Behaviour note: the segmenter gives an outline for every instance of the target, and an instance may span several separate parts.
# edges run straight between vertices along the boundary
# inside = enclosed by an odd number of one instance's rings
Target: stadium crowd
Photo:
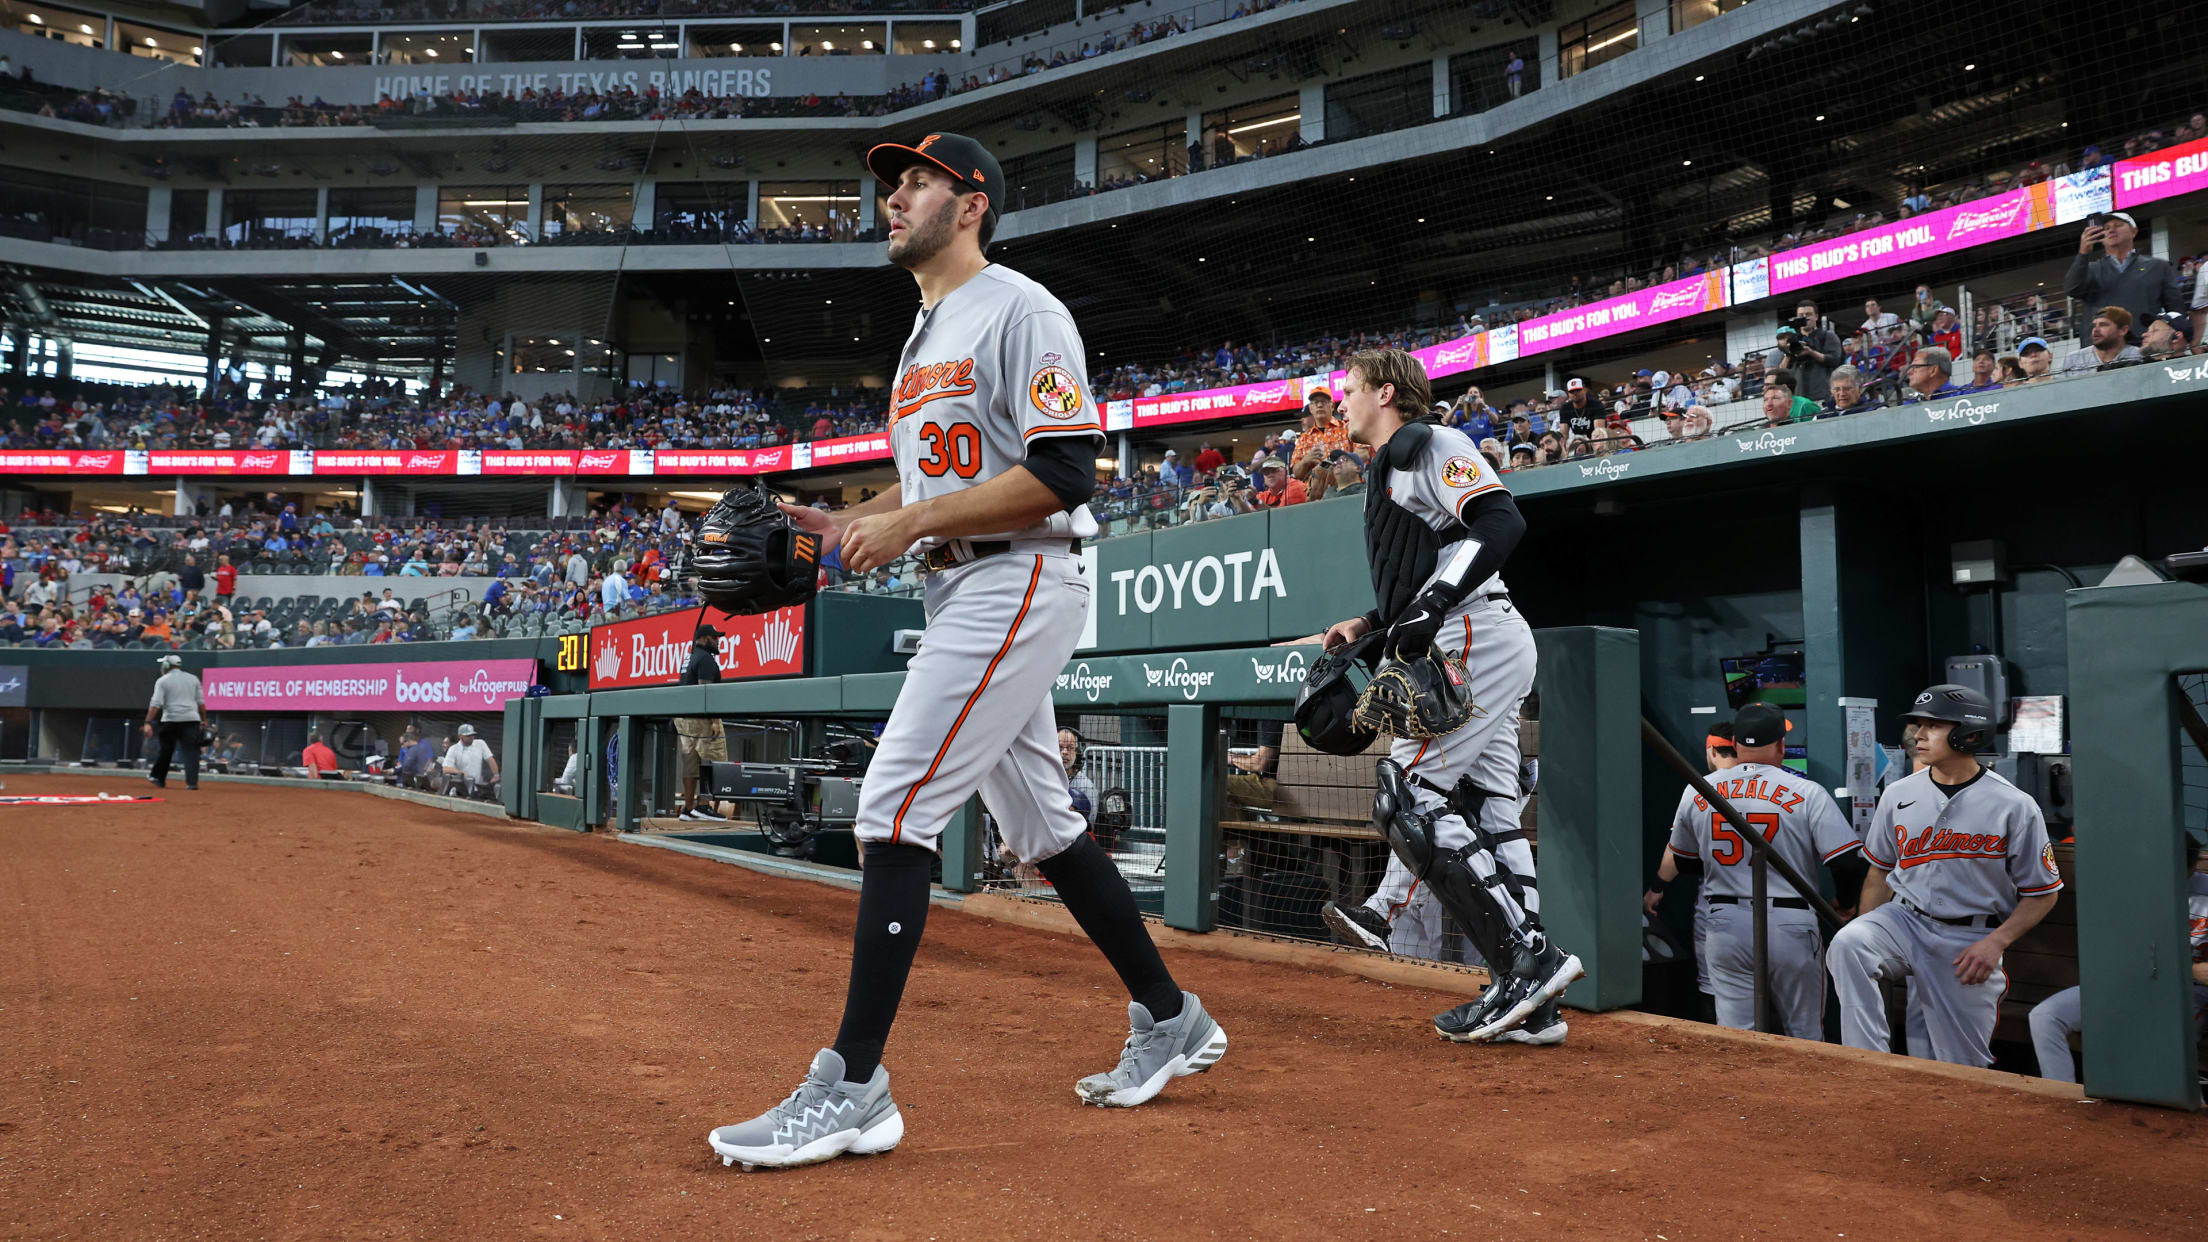
[[[190,517],[157,516],[140,511],[69,515],[31,510],[0,526],[0,644],[85,647],[150,646],[209,648],[352,645],[542,633],[699,603],[669,571],[686,519],[671,503],[650,511],[621,496],[586,518],[556,523],[368,517],[337,510],[306,509],[272,493]],[[382,589],[328,596],[241,594],[240,575],[311,575],[383,579],[490,579],[478,596],[468,586],[444,591]]]
[[[360,449],[755,448],[881,431],[887,414],[880,402],[831,390],[808,395],[733,388],[716,389],[697,397],[666,388],[634,387],[595,402],[560,393],[531,402],[509,394],[488,396],[461,389],[431,401],[384,380],[350,384],[311,401],[248,399],[244,384],[226,377],[209,396],[177,385],[131,387],[92,384],[29,384],[17,395],[0,383],[0,448],[109,449],[337,448]]]

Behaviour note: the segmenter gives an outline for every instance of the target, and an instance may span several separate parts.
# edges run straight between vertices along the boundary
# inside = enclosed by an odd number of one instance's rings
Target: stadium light
[[[864,40],[861,47],[865,50],[870,50],[874,49],[875,45],[872,40]]]
[[[1228,134],[1233,135],[1292,122],[1300,121],[1302,113],[1298,112],[1275,119],[1252,123],[1229,129]]]
[[[779,53],[783,50],[783,44],[779,42],[773,42],[770,46],[772,51]]]
[[[931,39],[927,39],[923,41],[923,47],[929,50],[935,49],[936,45],[935,41]]]
[[[634,43],[617,43],[617,50],[643,50],[644,46],[641,42]]]
[[[80,32],[88,35],[93,33],[92,28],[87,24],[80,24]]]
[[[730,45],[730,49],[734,52],[742,53],[742,44],[732,42]]]
[[[35,25],[44,25],[44,19],[39,15],[34,13],[28,15],[29,21]]]
[[[957,39],[952,39],[950,43],[951,48],[955,50],[960,49],[962,43]]]
[[[342,50],[332,49],[331,56],[335,59],[342,60],[346,57]]]
[[[425,49],[428,56],[434,58],[440,55],[435,47],[429,47]],[[149,43],[152,41],[149,38]]]
[[[833,50],[834,46],[833,42],[824,39],[822,43],[823,48],[829,50]]]

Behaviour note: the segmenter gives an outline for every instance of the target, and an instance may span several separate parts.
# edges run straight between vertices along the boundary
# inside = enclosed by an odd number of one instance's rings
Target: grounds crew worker
[[[1889,786],[1881,796],[1862,850],[1870,866],[1861,891],[1862,914],[1837,933],[1826,959],[1841,1006],[1843,1044],[1886,1052],[1890,1036],[1879,981],[1911,980],[1913,1000],[1923,1008],[1932,1059],[1984,1068],[1993,1062],[1989,1044],[2007,982],[2001,955],[2054,907],[2062,883],[2040,809],[2031,797],[1977,761],[1976,752],[1990,743],[1994,727],[1992,705],[1982,694],[1961,685],[1939,684],[1921,693],[1904,719],[1919,724],[1914,748],[1925,767]]]
[[[154,687],[143,731],[148,738],[155,736],[158,721],[159,748],[150,768],[149,783],[163,789],[175,753],[181,745],[186,789],[197,790],[201,743],[201,726],[206,710],[204,689],[199,678],[183,669],[181,657],[173,654],[162,656],[157,665],[163,670]]]
[[[683,789],[683,808],[680,818],[687,821],[720,821],[726,818],[698,798],[701,773],[710,791],[711,777],[707,764],[727,761],[728,753],[722,724],[717,716],[678,717],[675,722],[680,758],[680,772]],[[681,685],[719,684],[722,678],[716,655],[721,636],[719,630],[701,623],[694,632],[689,661],[681,678]]]

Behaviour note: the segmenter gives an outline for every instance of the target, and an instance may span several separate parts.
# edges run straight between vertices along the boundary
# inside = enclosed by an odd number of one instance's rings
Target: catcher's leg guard
[[[1453,789],[1444,792],[1431,784],[1427,787],[1444,795],[1452,810],[1456,811],[1469,827],[1473,840],[1471,848],[1485,855],[1495,878],[1488,882],[1501,885],[1522,917],[1520,922],[1530,930],[1538,931],[1540,926],[1532,894],[1536,881],[1530,870],[1531,849],[1521,844],[1514,849],[1506,848],[1527,838],[1522,827],[1493,833],[1484,826],[1483,811],[1487,801],[1510,797],[1478,787],[1469,776],[1462,776]],[[1505,855],[1526,856],[1530,868],[1525,872],[1518,871]]]
[[[1488,963],[1514,963],[1525,939],[1517,924],[1523,919],[1496,897],[1497,879],[1480,877],[1472,860],[1485,854],[1475,846],[1446,850],[1436,844],[1433,816],[1416,808],[1414,791],[1402,768],[1391,760],[1378,761],[1378,783],[1375,796],[1374,821],[1395,854],[1457,920]],[[1489,877],[1500,876],[1489,861]]]

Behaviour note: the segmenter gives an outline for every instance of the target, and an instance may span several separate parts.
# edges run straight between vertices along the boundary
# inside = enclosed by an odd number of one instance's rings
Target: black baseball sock
[[[912,966],[928,913],[933,852],[918,845],[866,843],[861,889],[846,1007],[833,1048],[845,1061],[845,1080],[861,1084],[870,1080],[878,1066]]]
[[[1037,865],[1084,931],[1106,956],[1134,1000],[1144,1005],[1154,1019],[1163,1022],[1178,1016],[1182,1007],[1181,991],[1163,963],[1139,911],[1124,876],[1093,838],[1083,833],[1068,849]]]

